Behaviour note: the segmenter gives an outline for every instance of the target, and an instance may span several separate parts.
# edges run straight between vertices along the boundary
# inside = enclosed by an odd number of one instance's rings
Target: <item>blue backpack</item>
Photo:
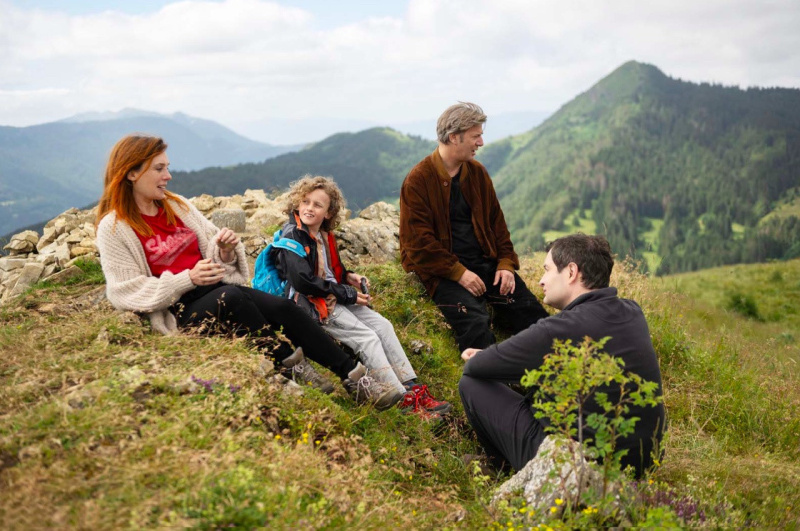
[[[307,256],[306,249],[298,242],[289,238],[282,238],[282,230],[274,232],[273,241],[258,255],[255,265],[254,277],[252,281],[252,288],[260,290],[270,294],[284,297],[287,280],[282,280],[273,260],[271,251],[274,249],[282,249],[291,251],[303,258]]]

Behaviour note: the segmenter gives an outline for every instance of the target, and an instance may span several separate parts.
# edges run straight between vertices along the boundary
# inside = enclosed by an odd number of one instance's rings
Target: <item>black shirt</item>
[[[586,335],[596,341],[607,336],[611,337],[604,349],[606,353],[623,361],[626,370],[658,384],[658,396],[662,395],[662,381],[657,356],[651,341],[649,330],[644,314],[636,302],[618,297],[616,288],[611,287],[593,290],[578,297],[557,314],[538,321],[533,325],[503,342],[489,346],[477,354],[464,365],[463,374],[476,378],[517,383],[527,370],[540,368],[547,354],[553,351],[553,339],[570,340],[577,346]],[[633,433],[617,441],[617,450],[628,449],[629,453],[622,460],[622,465],[633,465],[639,477],[652,463],[653,438],[660,442],[665,428],[665,410],[663,403],[654,408],[632,405],[626,416],[639,418]],[[613,402],[619,397],[619,385],[612,383],[601,388]],[[594,413],[603,414],[602,408],[592,399],[586,402],[584,417]],[[584,423],[584,438],[595,438],[594,430]]]
[[[460,186],[460,168],[459,173],[451,179],[449,210],[452,238],[452,250],[462,264],[470,270],[479,274],[485,269],[495,270],[496,264],[491,264],[489,259],[485,257],[484,253],[475,234],[472,218],[471,208],[464,198]]]

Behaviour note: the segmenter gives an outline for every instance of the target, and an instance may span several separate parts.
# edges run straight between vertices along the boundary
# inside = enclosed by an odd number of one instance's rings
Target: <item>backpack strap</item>
[[[274,248],[288,250],[293,252],[301,257],[306,257],[307,255],[306,249],[298,242],[290,238],[283,238],[281,230],[275,232],[271,246]]]

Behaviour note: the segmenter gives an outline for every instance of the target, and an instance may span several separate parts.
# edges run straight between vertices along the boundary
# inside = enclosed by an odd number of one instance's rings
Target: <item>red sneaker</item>
[[[408,415],[416,415],[426,420],[437,421],[441,420],[441,416],[438,412],[426,410],[422,405],[419,394],[413,390],[409,390],[405,394],[402,401],[398,402],[397,406],[401,409],[402,413]]]
[[[429,392],[427,385],[414,385],[411,390],[417,397],[418,404],[427,411],[436,413],[440,415],[444,415],[450,412],[452,408],[451,404],[445,401],[438,401]]]

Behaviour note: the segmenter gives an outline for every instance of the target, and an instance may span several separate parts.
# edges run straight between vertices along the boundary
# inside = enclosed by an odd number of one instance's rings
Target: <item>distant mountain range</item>
[[[305,144],[320,141],[334,134],[345,132],[357,132],[377,127],[388,127],[410,136],[418,136],[430,140],[435,140],[437,115],[432,115],[426,119],[411,121],[386,121],[346,119],[336,119],[321,117],[315,117],[292,119],[269,119],[255,120],[248,123],[240,124],[237,130],[251,138],[272,143]],[[484,133],[484,140],[488,143],[528,131],[542,123],[553,112],[533,111],[517,111],[490,114]]]
[[[540,249],[554,233],[581,230],[606,234],[619,257],[633,256],[663,274],[732,263],[800,257],[800,89],[747,89],[690,83],[668,78],[655,66],[629,61],[530,131],[493,142],[479,151],[479,159],[491,172],[514,240],[519,250]],[[403,178],[415,164],[434,149],[436,142],[383,127],[358,132],[336,134],[302,149],[258,162],[174,173],[170,188],[187,196],[203,194],[232,195],[249,188],[282,189],[305,173],[333,176],[342,187],[353,210],[380,199],[396,201]],[[51,150],[62,166],[46,196],[57,195],[71,206],[82,203],[71,198],[80,185],[69,181],[75,172],[64,166],[88,158],[69,156],[71,146],[63,140]],[[177,170],[184,156],[177,148],[178,131],[161,133],[171,142],[170,156]],[[201,126],[188,124],[189,118],[180,116],[171,121],[200,137]],[[19,164],[21,174],[39,169],[40,160],[30,156],[29,168]],[[98,183],[103,161],[94,162]],[[101,138],[115,139],[122,134],[105,133]],[[7,192],[0,177],[0,198]],[[27,185],[24,175],[17,187]],[[9,150],[0,136],[1,149]],[[84,125],[71,122],[60,127]]]
[[[222,166],[263,160],[297,149],[301,146],[274,146],[250,140],[214,122],[191,117],[184,114],[163,115],[132,109],[127,109],[117,113],[88,113],[57,122],[27,127],[0,127],[0,235],[48,219],[73,206],[81,207],[98,200],[102,187],[102,176],[110,149],[119,138],[131,132],[144,132],[163,136],[170,146],[169,153],[173,168],[190,170],[213,166]]]

